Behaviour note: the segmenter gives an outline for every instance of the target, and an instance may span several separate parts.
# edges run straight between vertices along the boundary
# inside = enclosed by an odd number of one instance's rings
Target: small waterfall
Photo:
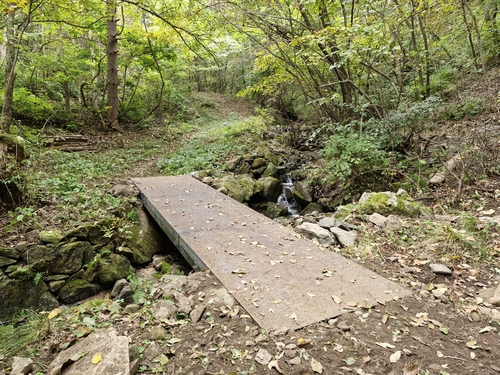
[[[282,182],[283,190],[282,194],[278,198],[277,204],[286,207],[290,216],[294,216],[298,215],[298,206],[297,202],[294,197],[293,193],[294,187],[294,183],[291,177],[291,173],[287,173],[284,178],[284,181]]]

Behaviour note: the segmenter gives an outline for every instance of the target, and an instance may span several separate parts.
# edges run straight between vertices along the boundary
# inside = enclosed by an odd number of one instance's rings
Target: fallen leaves
[[[395,346],[389,343],[380,342],[376,342],[375,344],[381,347],[388,349],[392,349],[396,348]]]
[[[390,361],[391,363],[395,363],[399,361],[401,358],[402,351],[398,350],[390,356]]]

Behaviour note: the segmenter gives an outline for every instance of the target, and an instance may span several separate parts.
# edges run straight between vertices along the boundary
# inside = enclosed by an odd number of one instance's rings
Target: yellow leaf
[[[49,320],[52,319],[61,313],[61,309],[60,308],[56,308],[52,310],[47,317]]]
[[[102,359],[102,353],[98,353],[94,355],[92,359],[92,363],[94,364],[98,364]]]

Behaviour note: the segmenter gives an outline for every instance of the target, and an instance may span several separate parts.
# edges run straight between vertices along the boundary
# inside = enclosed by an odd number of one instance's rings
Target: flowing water
[[[291,177],[290,173],[287,173],[284,178],[282,184],[283,188],[283,192],[278,198],[277,204],[278,204],[287,208],[289,216],[294,216],[298,215],[298,205],[293,195],[294,183]]]

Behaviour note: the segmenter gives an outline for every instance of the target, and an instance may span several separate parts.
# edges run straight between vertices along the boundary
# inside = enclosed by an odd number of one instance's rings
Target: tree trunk
[[[15,69],[17,61],[18,52],[15,50],[19,48],[15,44],[14,38],[15,36],[15,10],[13,10],[7,15],[6,38],[6,73],[4,93],[4,99],[0,122],[0,131],[4,131],[5,133],[9,133],[12,122],[13,104],[13,96],[15,76]]]
[[[120,130],[118,119],[119,98],[118,81],[118,43],[117,20],[116,16],[117,6],[116,0],[107,0],[107,10],[108,14],[107,27],[107,95],[108,117],[108,126],[114,129]]]

